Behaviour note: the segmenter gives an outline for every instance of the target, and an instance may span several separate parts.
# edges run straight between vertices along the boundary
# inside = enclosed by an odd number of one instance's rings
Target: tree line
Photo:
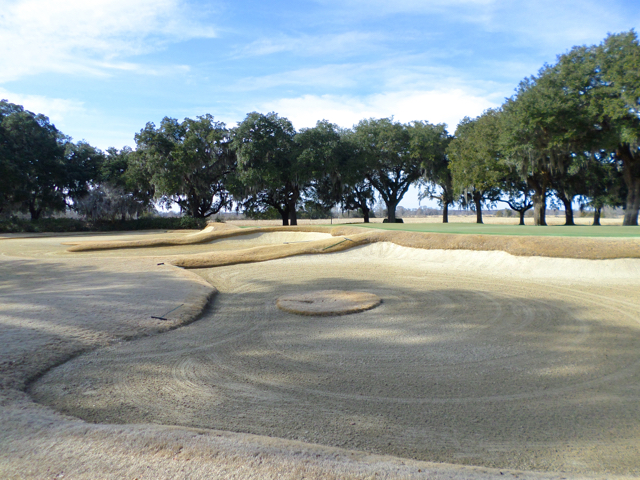
[[[0,104],[0,213],[23,211],[38,219],[41,215],[70,208],[89,218],[132,218],[152,209],[156,202],[168,207],[178,205],[186,215],[203,219],[232,206],[254,216],[277,213],[284,225],[296,225],[299,209],[326,211],[337,205],[345,210],[360,210],[366,223],[377,199],[385,203],[388,222],[396,222],[396,208],[412,184],[420,186],[422,198],[437,199],[443,210],[443,221],[448,222],[448,208],[457,203],[474,209],[481,223],[483,206],[503,202],[519,213],[523,225],[525,213],[533,207],[535,225],[546,225],[545,213],[549,200],[564,205],[567,225],[573,225],[573,201],[592,209],[596,225],[603,206],[624,207],[624,225],[637,225],[640,198],[640,44],[634,31],[609,36],[599,45],[576,47],[522,82],[501,107],[485,111],[480,117],[463,119],[451,136],[444,125],[420,121],[401,123],[389,118],[362,120],[352,128],[342,128],[325,120],[297,132],[289,120],[274,113],[250,113],[233,129],[208,114],[183,121],[165,117],[158,126],[150,122],[135,136],[136,148],[100,150],[83,141],[75,143],[52,125],[48,118],[3,100]]]

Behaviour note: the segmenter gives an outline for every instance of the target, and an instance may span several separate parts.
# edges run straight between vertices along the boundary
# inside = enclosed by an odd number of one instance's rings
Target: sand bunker
[[[188,234],[155,235],[151,243],[141,235],[128,237],[146,248],[99,249],[91,253],[64,253],[58,239],[19,239],[0,242],[5,267],[0,286],[3,299],[0,373],[6,374],[0,406],[0,476],[11,478],[46,478],[60,474],[90,478],[177,478],[330,478],[490,478],[508,472],[487,467],[556,472],[542,475],[516,473],[519,478],[567,478],[571,475],[640,475],[640,413],[637,407],[640,378],[640,258],[630,258],[638,248],[638,240],[569,242],[556,239],[537,241],[372,232],[360,238],[348,231],[321,231],[325,238],[288,244],[278,230],[212,239],[204,232],[207,242],[181,243]],[[383,300],[378,307],[350,316],[295,316],[276,307],[274,299],[316,290],[371,293]],[[202,305],[213,285],[220,293],[199,321],[163,334],[112,344],[59,365],[30,386],[29,393],[43,404],[98,425],[58,415],[52,409],[34,405],[18,389],[36,375],[81,350],[175,327],[188,317],[165,322],[150,318],[185,302]],[[210,248],[219,267],[184,272],[170,265],[172,249]],[[566,247],[572,255],[617,259],[599,260],[513,256],[527,247],[558,257]],[[483,466],[481,471],[416,462],[423,460]],[[207,286],[189,279],[197,273]],[[335,447],[361,451],[353,456]],[[9,258],[20,251],[32,258]],[[103,254],[122,257],[104,261]]]
[[[344,315],[369,310],[379,305],[382,301],[377,295],[365,292],[360,292],[333,290],[322,290],[299,294],[291,294],[282,296],[277,300],[276,304],[280,309],[288,312],[302,315],[317,316],[325,316]]]
[[[67,363],[51,371],[30,391],[39,401],[92,422],[123,423],[155,423],[244,432],[414,459],[512,469],[631,475],[640,473],[640,413],[637,409],[637,386],[640,381],[640,300],[633,272],[616,282],[615,272],[620,262],[629,262],[637,269],[639,260],[597,261],[516,257],[500,252],[462,252],[417,250],[381,242],[329,255],[303,255],[266,262],[193,270],[220,290],[212,309],[202,320],[169,333],[116,346]],[[276,308],[274,298],[324,289],[373,293],[384,301],[379,307],[348,317],[295,316]]]

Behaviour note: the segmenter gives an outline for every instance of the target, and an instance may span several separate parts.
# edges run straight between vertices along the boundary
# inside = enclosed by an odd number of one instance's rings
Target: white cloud
[[[214,29],[191,19],[196,16],[191,14],[181,0],[68,0],[62,2],[47,0],[4,0],[0,15],[0,81],[16,80],[24,76],[46,72],[58,72],[77,74],[103,75],[115,69],[138,70],[137,64],[123,62],[118,58],[149,52],[161,48],[169,42],[215,36]]]
[[[459,121],[465,116],[474,117],[481,114],[485,109],[499,106],[487,97],[479,96],[465,90],[456,88],[424,91],[408,90],[376,94],[364,97],[325,95],[306,95],[295,98],[285,98],[265,103],[261,107],[260,111],[274,111],[283,116],[289,118],[297,129],[313,127],[318,120],[325,119],[344,127],[350,127],[365,118],[380,118],[393,116],[397,121],[406,122],[417,120],[425,120],[431,123],[444,123],[448,125],[449,132],[453,133]]]
[[[5,99],[14,104],[22,105],[25,109],[38,114],[42,114],[48,117],[59,129],[65,125],[65,120],[71,117],[76,117],[87,113],[83,103],[76,100],[57,98],[50,98],[39,95],[26,95],[13,93],[1,88],[0,89],[0,99]]]

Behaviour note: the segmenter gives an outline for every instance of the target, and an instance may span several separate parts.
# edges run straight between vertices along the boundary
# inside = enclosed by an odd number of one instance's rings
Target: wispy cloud
[[[286,52],[302,56],[322,56],[333,55],[348,56],[354,54],[359,54],[379,48],[386,38],[382,34],[375,32],[366,32],[350,31],[341,33],[333,34],[309,35],[305,34],[297,36],[287,35],[259,39],[237,50],[236,56],[251,56],[268,55]]]
[[[316,2],[322,5],[354,9],[362,11],[364,15],[385,15],[391,13],[438,13],[453,9],[457,9],[459,15],[464,15],[464,8],[471,9],[486,8],[499,3],[499,0],[396,0],[391,2],[386,0],[316,0]]]
[[[488,30],[508,33],[521,43],[537,43],[541,49],[554,48],[558,55],[574,45],[599,43],[608,32],[617,32],[627,30],[638,25],[640,18],[640,10],[630,1],[634,8],[625,8],[619,1],[606,2],[587,0],[539,0],[535,2],[524,2],[516,4],[504,1],[497,7],[491,20],[486,26]]]
[[[274,111],[290,119],[296,128],[304,128],[313,127],[318,120],[325,119],[344,127],[350,127],[365,118],[380,118],[393,116],[397,121],[406,122],[417,120],[424,120],[434,123],[447,123],[450,133],[454,131],[457,124],[464,116],[478,116],[485,110],[499,105],[488,97],[478,95],[458,88],[453,89],[425,90],[407,90],[376,94],[363,97],[327,95],[306,95],[294,98],[286,98],[264,103],[260,111]]]
[[[357,86],[357,73],[367,66],[347,64],[329,64],[316,67],[285,71],[278,73],[256,77],[250,77],[239,80],[232,89],[241,91],[262,90],[278,87],[295,86],[301,86],[319,88],[347,88]]]
[[[400,14],[431,17],[438,16],[438,20],[432,18],[432,22],[445,22],[459,25],[464,29],[466,25],[473,26],[481,31],[506,33],[513,45],[518,42],[524,45],[537,46],[541,49],[551,48],[560,49],[557,53],[561,53],[572,45],[597,42],[603,38],[606,33],[624,31],[636,27],[640,22],[640,12],[635,1],[621,0],[612,0],[605,2],[598,0],[547,0],[525,1],[501,0],[398,0],[391,2],[384,0],[315,0],[319,5],[341,10],[355,18],[383,17],[392,14]]]
[[[181,0],[69,0],[62,2],[55,2],[48,0],[4,0],[0,20],[0,81],[15,80],[27,75],[49,72],[89,75],[102,75],[117,69],[136,70],[140,68],[137,64],[123,61],[124,58],[161,49],[169,43],[196,38],[210,38],[215,36],[215,29],[200,22]]]

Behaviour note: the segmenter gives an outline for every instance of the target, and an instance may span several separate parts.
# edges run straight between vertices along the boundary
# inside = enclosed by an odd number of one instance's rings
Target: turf
[[[461,234],[504,235],[535,236],[582,237],[640,237],[640,227],[634,226],[549,226],[477,224],[473,223],[420,223],[386,224],[376,223],[362,224],[349,224],[349,226],[365,228],[418,232]]]

